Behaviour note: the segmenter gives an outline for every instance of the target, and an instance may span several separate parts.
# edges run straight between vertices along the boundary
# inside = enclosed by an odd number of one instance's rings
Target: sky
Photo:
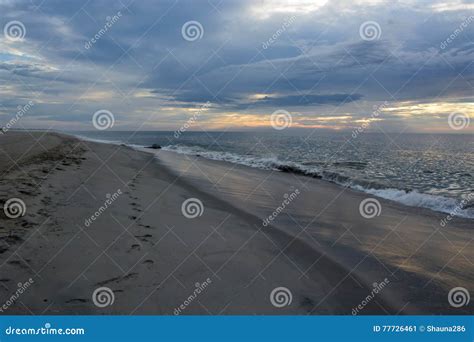
[[[474,2],[466,0],[400,1],[357,0],[341,1],[312,0],[234,1],[221,0],[187,1],[122,0],[110,1],[0,0],[0,79],[0,125],[16,128],[44,128],[66,130],[94,130],[94,114],[98,112],[111,116],[110,130],[176,130],[183,127],[193,130],[232,130],[271,129],[275,114],[282,115],[290,128],[346,130],[360,129],[389,132],[474,133]]]

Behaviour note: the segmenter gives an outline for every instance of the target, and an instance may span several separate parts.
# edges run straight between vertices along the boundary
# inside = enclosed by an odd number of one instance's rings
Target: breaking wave
[[[415,190],[387,188],[380,184],[352,179],[349,177],[333,171],[324,170],[322,165],[320,166],[310,165],[288,161],[282,161],[275,157],[262,158],[253,156],[241,155],[229,152],[211,151],[195,146],[175,145],[163,146],[163,150],[188,155],[200,156],[210,160],[223,161],[266,170],[274,170],[306,176],[325,180],[386,199],[401,203],[408,206],[427,208],[435,211],[452,214],[456,216],[467,218],[474,218],[474,208],[464,205],[457,199],[443,196],[421,193]]]

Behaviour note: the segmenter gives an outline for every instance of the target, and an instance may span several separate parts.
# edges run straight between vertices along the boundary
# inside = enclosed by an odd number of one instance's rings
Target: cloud
[[[339,105],[352,102],[360,99],[364,96],[360,94],[329,94],[327,95],[296,95],[276,97],[268,97],[268,96],[253,102],[248,102],[240,105],[241,108],[246,107],[264,106],[265,107],[294,107],[316,105]]]
[[[324,121],[328,125],[348,124],[367,115],[374,103],[388,101],[395,104],[407,101],[429,103],[455,103],[461,99],[472,103],[474,38],[474,21],[463,25],[472,12],[470,3],[460,0],[426,1],[421,4],[410,0],[389,2],[372,0],[344,1],[280,1],[276,3],[248,1],[195,1],[191,3],[178,1],[96,2],[66,2],[57,0],[34,3],[26,1],[0,1],[3,25],[12,20],[20,20],[26,27],[25,40],[14,43],[0,37],[0,95],[9,97],[3,103],[23,103],[28,97],[41,104],[32,108],[30,115],[64,127],[89,128],[91,113],[103,108],[111,110],[119,117],[115,126],[133,129],[139,120],[145,120],[145,128],[174,128],[186,115],[186,110],[210,101],[214,105],[202,120],[203,127],[214,124],[221,115],[240,124],[236,116],[259,115],[287,107],[305,113],[306,122]],[[198,21],[203,27],[203,38],[190,42],[182,37],[181,27],[190,20]],[[380,27],[380,38],[373,41],[361,39],[359,28],[365,21],[376,21]],[[410,116],[393,116],[385,120],[389,127],[400,127],[410,120]],[[121,17],[88,48],[84,45],[98,34],[119,11]],[[426,126],[436,122],[425,113]],[[442,49],[441,44],[454,34],[454,38]],[[336,120],[323,121],[332,115]]]

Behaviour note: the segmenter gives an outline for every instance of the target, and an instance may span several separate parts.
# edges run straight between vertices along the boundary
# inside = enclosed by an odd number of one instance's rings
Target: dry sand
[[[472,220],[456,219],[443,228],[439,223],[445,215],[381,200],[382,214],[372,219],[363,218],[359,213],[359,204],[367,195],[315,179],[248,168],[160,151],[153,154],[134,150],[128,147],[87,142],[55,133],[27,132],[9,132],[0,136],[1,204],[11,198],[20,198],[26,205],[26,214],[18,218],[8,218],[0,212],[0,304],[8,301],[19,287],[31,278],[34,282],[0,314],[174,314],[179,306],[182,314],[349,314],[365,300],[366,304],[359,314],[473,314],[473,304],[455,309],[448,304],[448,293],[451,288],[462,285],[473,293],[474,274],[472,242]],[[102,308],[92,303],[93,291],[100,287],[109,287],[115,295],[113,304]],[[270,294],[276,287],[286,287],[291,291],[292,299],[289,305],[279,308],[271,304]],[[190,198],[198,198],[203,204],[202,216],[187,219],[182,212],[182,203]],[[300,194],[267,226],[261,220],[273,212],[285,196],[298,188]],[[372,298],[366,299],[373,291],[373,283],[381,284],[386,278],[388,284]],[[94,220],[89,219],[108,199],[114,201]]]

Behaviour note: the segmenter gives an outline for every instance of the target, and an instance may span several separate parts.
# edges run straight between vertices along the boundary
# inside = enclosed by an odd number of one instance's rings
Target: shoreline
[[[466,200],[457,201],[453,198],[444,196],[421,193],[416,190],[405,190],[393,188],[387,188],[383,187],[377,188],[372,187],[366,188],[359,184],[351,182],[343,182],[324,177],[319,174],[313,174],[309,172],[291,165],[282,164],[274,168],[273,171],[277,171],[291,175],[298,175],[321,180],[338,186],[342,188],[349,188],[354,191],[375,196],[381,199],[388,200],[403,206],[426,209],[439,214],[440,213],[444,214],[444,224],[452,219],[450,217],[460,218],[474,221],[474,217],[469,214],[460,212],[465,209],[462,205],[466,203]],[[140,145],[128,144],[118,141],[111,141],[96,139],[70,133],[65,132],[61,133],[67,135],[83,140],[92,142],[115,145],[123,145],[147,153],[156,153],[156,150],[149,147]],[[174,153],[178,155],[201,157],[208,160],[226,163],[268,171],[272,171],[272,169],[259,167],[233,161],[203,157],[202,154],[194,153],[186,153],[162,147],[163,151]],[[450,204],[451,210],[440,206],[423,204],[426,202],[435,202],[438,201],[454,201]],[[423,205],[415,204],[411,205],[406,202],[418,197],[425,199],[420,201]],[[471,199],[472,195],[467,197]]]
[[[7,220],[7,233],[0,238],[6,249],[0,255],[0,264],[9,280],[1,280],[11,293],[16,283],[33,275],[36,294],[26,292],[20,300],[35,313],[62,314],[169,314],[194,291],[195,284],[211,278],[212,284],[185,310],[186,314],[349,314],[374,290],[373,283],[390,282],[359,314],[416,313],[472,314],[472,306],[455,310],[448,305],[446,297],[450,287],[472,285],[472,266],[465,262],[471,258],[469,220],[455,218],[447,229],[432,226],[441,216],[427,209],[405,207],[382,199],[382,214],[372,220],[363,219],[357,211],[364,194],[317,179],[271,172],[197,158],[186,157],[160,150],[155,154],[141,152],[125,146],[87,142],[55,133],[43,135],[42,145],[52,147],[32,155],[16,170],[7,174],[9,181],[2,183],[2,189],[10,196],[23,197],[27,206],[26,215],[18,220]],[[91,300],[92,291],[99,286],[109,286],[115,295],[115,305],[102,309],[95,307]],[[283,309],[272,306],[269,300],[271,290],[280,286],[286,287],[292,291],[293,303]],[[182,204],[188,198],[198,198],[203,204],[202,215],[191,219],[182,215]],[[292,186],[301,192],[265,227],[261,221],[284,201]],[[119,190],[121,195],[87,227],[84,220],[94,214],[107,198]],[[25,309],[18,303],[6,313],[19,314]],[[28,143],[26,136],[17,140],[18,148]]]

